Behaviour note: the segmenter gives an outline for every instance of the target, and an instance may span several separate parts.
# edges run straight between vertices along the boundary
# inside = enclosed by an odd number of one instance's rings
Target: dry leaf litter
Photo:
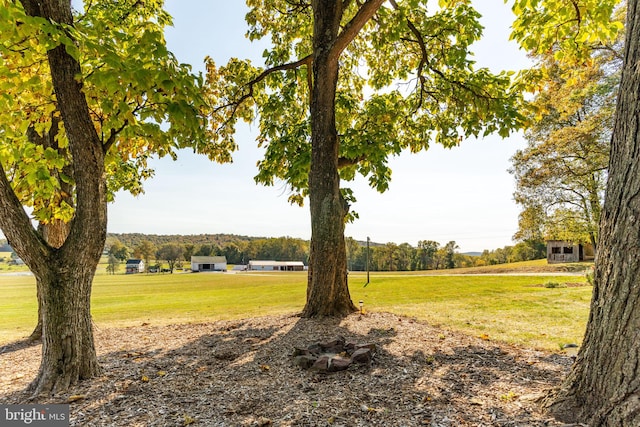
[[[343,319],[304,319],[294,316],[266,317],[238,321],[160,326],[145,324],[133,327],[96,330],[96,345],[103,372],[101,376],[73,386],[67,393],[38,399],[37,403],[69,403],[72,426],[335,426],[419,426],[442,427],[475,426],[563,426],[540,411],[537,401],[568,372],[572,359],[566,355],[523,349],[491,341],[489,337],[473,337],[433,327],[416,320],[385,313],[370,313],[365,315],[355,314]],[[293,363],[294,349],[337,338],[375,346],[375,355],[368,364],[353,364],[343,371],[329,373],[303,369]],[[17,342],[0,347],[0,405],[30,402],[25,389],[38,371],[41,346]]]

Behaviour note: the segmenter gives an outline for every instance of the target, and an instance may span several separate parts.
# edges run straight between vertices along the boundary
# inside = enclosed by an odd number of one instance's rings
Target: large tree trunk
[[[552,413],[562,421],[587,423],[591,426],[640,426],[640,75],[637,68],[640,61],[640,13],[638,0],[629,0],[626,32],[625,62],[616,112],[605,201],[600,226],[600,235],[596,260],[594,289],[590,315],[584,342],[571,372],[555,395],[547,404]]]
[[[60,248],[67,238],[71,225],[60,220],[54,220],[51,222],[46,224],[42,223],[39,225],[38,229],[45,241],[54,248]],[[37,323],[33,331],[29,337],[29,341],[36,341],[42,339],[43,328],[44,302],[40,290],[41,286],[37,286],[37,300],[38,304]],[[68,203],[72,205],[73,201],[69,199]],[[68,194],[71,194],[72,189],[68,189]]]
[[[99,373],[99,367],[94,345],[90,311],[91,286],[96,266],[90,259],[85,262],[76,262],[68,266],[65,261],[54,255],[50,266],[37,276],[37,283],[40,296],[42,300],[43,339],[42,358],[38,375],[29,389],[36,395],[63,391],[80,380],[92,377]]]
[[[333,0],[317,0],[313,2],[314,16],[314,39],[313,86],[310,110],[312,131],[312,155],[309,179],[309,190],[312,233],[311,240],[307,296],[307,301],[302,314],[305,317],[342,316],[356,310],[348,291],[346,253],[344,235],[345,218],[349,208],[340,192],[340,180],[338,172],[338,156],[339,142],[335,122],[335,98],[338,75],[338,62],[339,54],[331,49],[336,39],[342,14],[342,2]]]

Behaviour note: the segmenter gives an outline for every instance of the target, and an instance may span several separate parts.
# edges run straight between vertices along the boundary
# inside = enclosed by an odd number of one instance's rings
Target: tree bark
[[[47,224],[41,223],[38,229],[45,241],[54,248],[60,248],[63,244],[67,237],[71,225],[60,220],[54,220]],[[29,341],[37,341],[42,338],[43,330],[44,302],[40,290],[41,286],[37,286],[37,298],[38,304],[37,323],[33,331],[29,337]],[[71,200],[66,201],[71,205],[74,202]],[[70,188],[67,194],[71,194]]]
[[[571,372],[555,395],[549,398],[545,405],[561,421],[587,423],[591,426],[631,427],[640,425],[640,309],[640,189],[640,76],[637,68],[640,61],[640,8],[637,0],[629,0],[626,33],[625,60],[617,106],[612,142],[606,196],[600,224],[600,235],[596,259],[594,287],[590,315],[583,344]]]
[[[347,278],[346,250],[344,236],[345,218],[349,208],[340,191],[340,180],[338,172],[339,143],[335,121],[335,98],[339,67],[338,61],[340,52],[333,48],[337,39],[342,11],[342,2],[333,0],[317,0],[313,2],[314,18],[314,30],[313,41],[314,49],[312,98],[310,107],[312,134],[312,155],[309,179],[309,192],[312,234],[310,252],[307,298],[302,317],[343,316],[356,310],[349,293]]]
[[[96,376],[100,371],[94,345],[90,308],[91,287],[96,265],[89,260],[82,262],[75,261],[70,265],[63,259],[67,256],[54,256],[47,260],[50,264],[37,278],[37,284],[42,301],[43,339],[42,358],[37,378],[31,383],[30,390],[36,395],[66,391],[70,385],[76,384],[80,380]]]

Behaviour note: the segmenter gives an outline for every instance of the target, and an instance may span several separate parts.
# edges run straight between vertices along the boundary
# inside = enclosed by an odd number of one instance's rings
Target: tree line
[[[105,250],[112,259],[110,266],[132,257],[145,260],[147,266],[151,265],[150,261],[167,261],[171,270],[176,262],[190,261],[191,256],[225,256],[229,264],[246,264],[249,260],[264,259],[284,261],[301,261],[308,264],[310,241],[293,237],[261,238],[223,234],[204,235],[155,235],[133,234],[109,234]],[[346,241],[348,269],[352,271],[364,271],[368,268],[372,271],[406,271],[447,269],[491,265],[544,258],[546,254],[546,244],[541,241],[520,242],[515,245],[491,250],[486,249],[479,255],[459,253],[459,248],[454,240],[442,245],[434,240],[420,240],[415,247],[407,243],[371,243],[367,246],[366,242],[347,237]]]
[[[449,269],[467,267],[475,267],[546,258],[546,244],[542,241],[536,241],[520,242],[513,246],[508,246],[491,250],[485,249],[480,255],[460,253],[459,248],[455,241],[450,241],[444,245],[432,240],[420,240],[415,247],[407,243],[398,244],[391,242],[384,244],[370,244],[368,249],[364,242],[360,242],[348,237],[346,241],[348,266],[350,271],[363,271],[367,269],[367,259],[370,271],[409,271]]]
[[[309,242],[303,239],[288,237],[267,238],[261,237],[252,237],[224,234],[180,235],[109,234],[106,241],[105,250],[109,256],[118,261],[124,261],[129,258],[136,258],[143,259],[148,267],[151,260],[166,261],[171,265],[174,261],[190,261],[191,256],[225,256],[229,264],[245,264],[250,260],[263,259],[285,261],[303,261],[306,265],[309,254]]]

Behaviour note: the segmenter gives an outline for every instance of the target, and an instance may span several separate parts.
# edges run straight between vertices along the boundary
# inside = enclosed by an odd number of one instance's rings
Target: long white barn
[[[253,271],[304,271],[305,267],[303,261],[284,261],[262,260],[249,260],[248,270]]]

